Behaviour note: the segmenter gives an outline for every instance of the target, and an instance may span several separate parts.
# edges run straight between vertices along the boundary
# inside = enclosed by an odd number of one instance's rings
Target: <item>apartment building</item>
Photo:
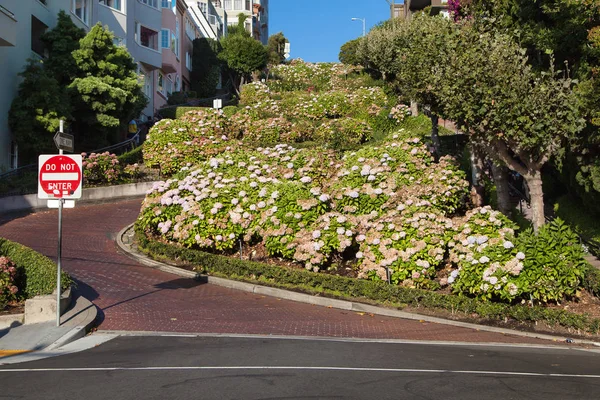
[[[238,15],[241,13],[245,14],[247,18],[245,23],[246,29],[252,36],[252,37],[266,45],[268,40],[268,8],[269,10],[268,0],[215,0],[215,7],[222,8],[226,13],[229,26],[238,24]]]
[[[414,13],[422,10],[427,7],[431,7],[432,14],[441,14],[448,15],[448,0],[404,0],[404,14],[405,18],[410,18]]]
[[[142,119],[151,118],[157,109],[166,103],[168,95],[174,91],[187,90],[190,86],[190,76],[193,45],[192,41],[196,38],[210,35],[199,26],[202,24],[212,29],[209,18],[203,14],[194,17],[190,2],[196,7],[198,2],[186,0],[0,0],[0,171],[19,167],[18,151],[8,127],[8,114],[13,98],[17,93],[20,80],[19,74],[30,58],[44,59],[45,53],[40,37],[45,31],[55,27],[59,10],[65,10],[77,26],[88,30],[99,21],[115,34],[115,44],[126,46],[137,64],[144,92],[148,99],[148,106],[143,110]],[[218,15],[210,0],[202,0],[209,6]],[[221,22],[221,32],[210,36],[222,35],[226,23]]]

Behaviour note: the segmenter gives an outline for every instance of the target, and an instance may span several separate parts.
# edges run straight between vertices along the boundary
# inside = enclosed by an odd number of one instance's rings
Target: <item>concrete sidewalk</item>
[[[0,364],[4,363],[9,357],[24,353],[54,350],[83,337],[93,325],[97,316],[97,309],[89,300],[76,293],[69,308],[61,317],[61,325],[56,327],[56,321],[21,325],[14,322],[11,327],[0,330]]]

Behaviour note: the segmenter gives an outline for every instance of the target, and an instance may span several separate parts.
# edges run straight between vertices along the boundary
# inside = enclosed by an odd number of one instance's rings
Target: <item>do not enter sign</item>
[[[38,187],[38,198],[43,199],[77,199],[81,197],[82,181],[82,155],[39,155],[39,162]]]

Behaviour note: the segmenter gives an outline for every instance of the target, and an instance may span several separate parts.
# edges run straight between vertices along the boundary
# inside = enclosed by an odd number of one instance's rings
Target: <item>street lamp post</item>
[[[353,18],[350,20],[355,21],[362,21],[363,26],[362,31],[362,35],[363,37],[366,36],[365,18]]]

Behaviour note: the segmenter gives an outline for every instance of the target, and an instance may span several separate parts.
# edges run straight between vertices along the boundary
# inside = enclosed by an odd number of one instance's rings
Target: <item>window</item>
[[[157,92],[163,94],[165,93],[165,88],[164,75],[160,72],[158,73],[158,77]]]
[[[249,0],[245,0],[246,2],[245,6],[247,7],[244,9],[250,11],[251,9],[251,1]]]
[[[158,50],[158,32],[150,29],[136,22],[136,41],[142,46],[147,47],[154,50]]]
[[[243,0],[234,0],[234,10],[242,10]]]
[[[233,8],[233,0],[224,0],[224,9],[228,10],[232,10]]]
[[[167,75],[166,84],[166,94],[170,96],[173,92],[173,80],[168,76]]]
[[[174,37],[175,41],[175,47],[174,52],[177,58],[178,59],[179,59],[180,53],[180,27],[179,20],[180,19],[176,18],[176,29]]]
[[[15,170],[18,166],[18,147],[17,143],[13,141],[12,143],[11,141],[10,158],[10,168]]]
[[[74,14],[82,21],[87,25],[88,24],[90,7],[89,0],[72,0],[72,13]]]
[[[31,49],[40,56],[45,57],[45,48],[44,44],[41,39],[41,36],[45,33],[48,28],[45,24],[38,19],[32,15],[31,18]]]
[[[158,0],[138,0],[142,3],[154,8],[158,8]]]
[[[99,3],[119,11],[123,11],[122,6],[122,0],[99,0]]]
[[[115,36],[113,39],[113,44],[116,46],[126,47],[126,39],[117,37]]]
[[[186,68],[190,71],[192,71],[192,57],[190,53],[188,52],[186,52]]]
[[[198,5],[201,11],[204,15],[207,15],[208,10],[208,6],[207,3],[199,2],[198,1]]]
[[[169,48],[170,46],[170,42],[169,38],[170,32],[168,29],[162,29],[161,32],[161,48]]]
[[[179,75],[176,75],[174,91],[177,92],[181,91],[181,84]]]
[[[186,34],[190,40],[194,40],[196,35],[195,34],[195,29],[194,25],[190,19],[186,17],[185,22],[185,28]]]
[[[171,8],[171,4],[170,0],[161,0],[161,7],[164,8]]]
[[[142,85],[143,91],[145,95],[148,99],[151,99],[152,94],[151,89],[152,91],[152,77],[151,72],[146,72],[141,65],[142,64],[138,64],[138,76],[140,76]]]

